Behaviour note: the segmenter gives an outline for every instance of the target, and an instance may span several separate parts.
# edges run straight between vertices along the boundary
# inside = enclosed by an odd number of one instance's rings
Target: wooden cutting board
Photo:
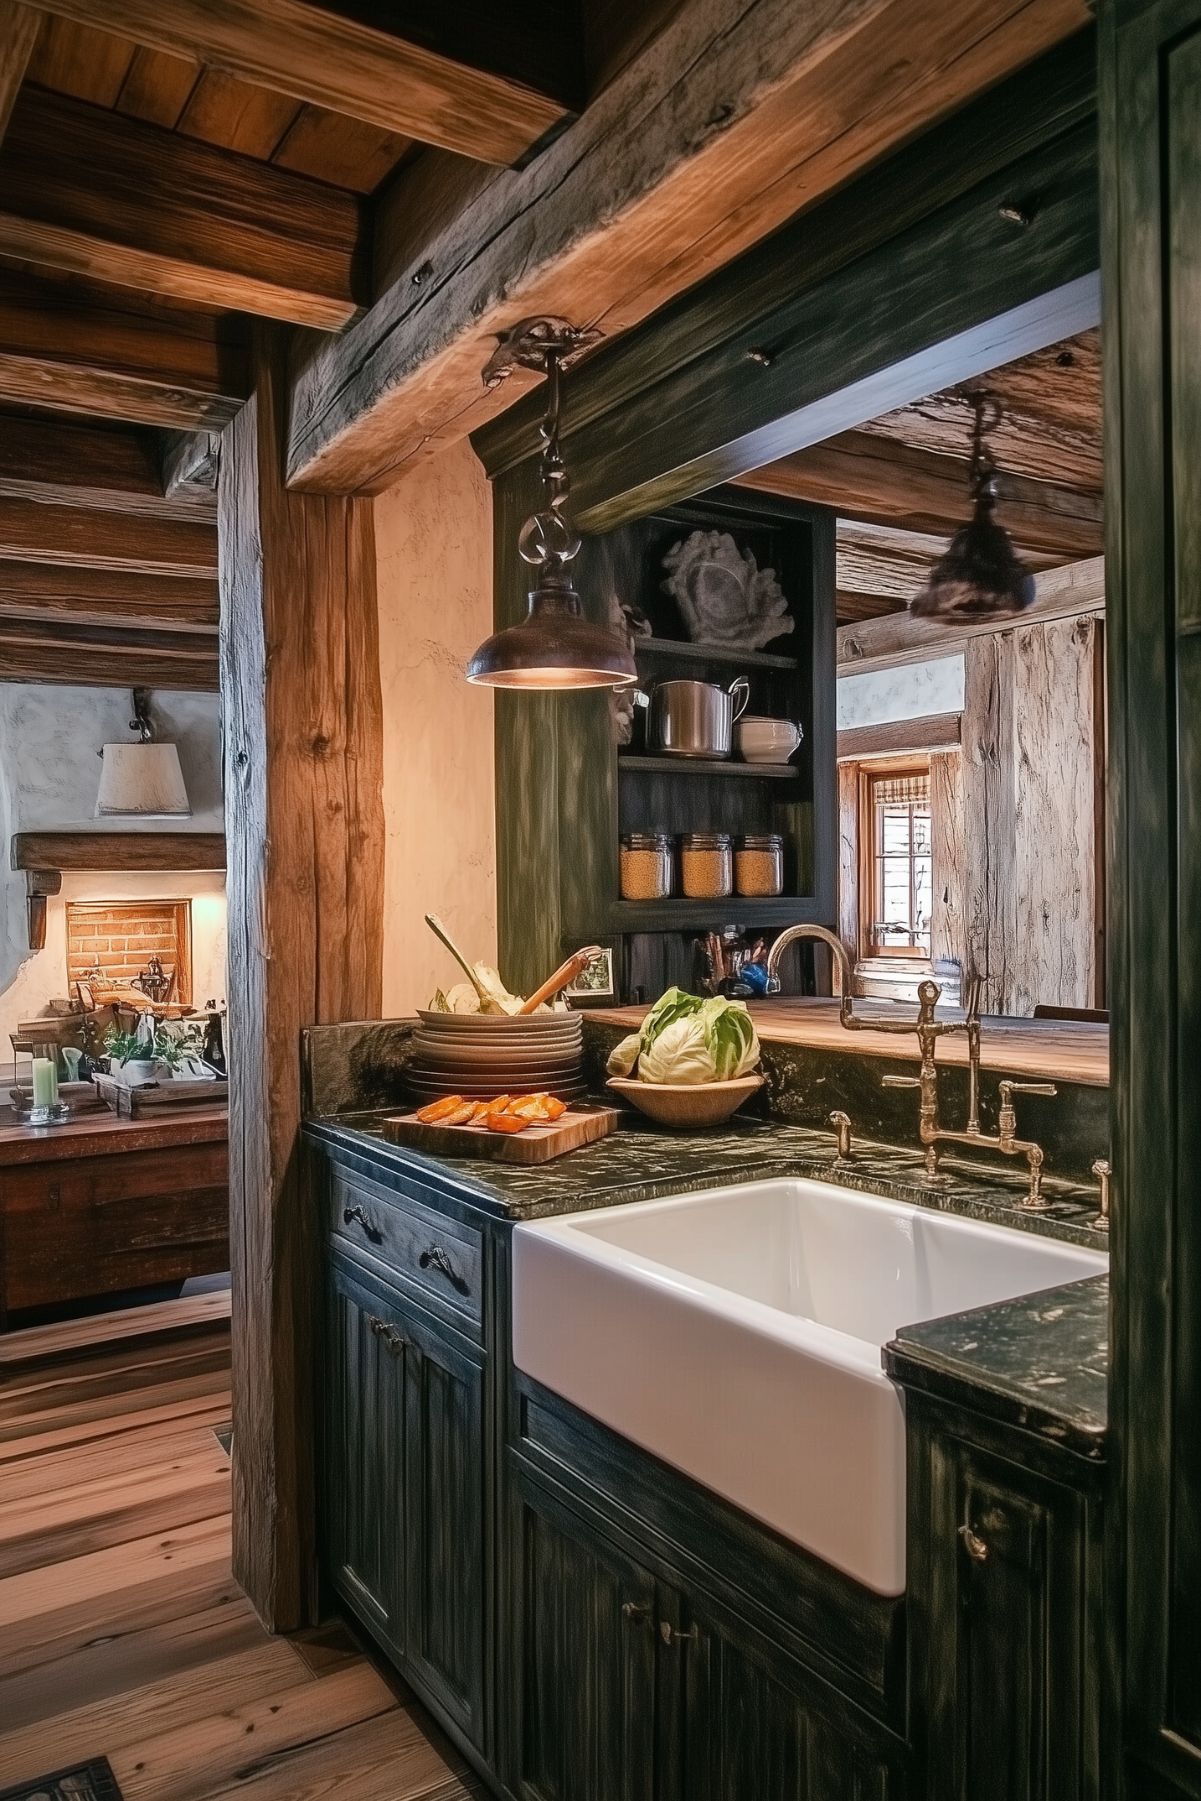
[[[453,1126],[421,1122],[414,1113],[391,1117],[382,1121],[382,1133],[389,1141],[425,1151],[432,1155],[490,1159],[518,1165],[538,1165],[606,1137],[616,1128],[620,1115],[615,1109],[599,1106],[569,1108],[556,1122],[532,1124],[519,1134],[494,1133],[485,1127],[470,1125]]]

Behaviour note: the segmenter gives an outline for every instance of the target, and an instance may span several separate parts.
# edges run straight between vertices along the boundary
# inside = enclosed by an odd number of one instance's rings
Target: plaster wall
[[[493,711],[491,691],[466,684],[463,673],[468,656],[493,628],[491,492],[484,473],[468,443],[444,449],[376,500],[375,523],[384,730],[385,894],[383,996],[384,1017],[408,1014],[426,1004],[434,988],[461,978],[423,921],[426,912],[438,913],[469,959],[496,960],[496,866]]]
[[[837,684],[837,726],[839,730],[963,711],[964,700],[964,656],[959,654],[882,670],[839,676]]]
[[[0,1069],[9,1057],[9,1035],[20,1021],[37,1015],[49,999],[66,994],[65,903],[73,899],[191,898],[192,903],[194,985],[198,1002],[225,997],[225,877],[219,873],[93,873],[64,876],[62,893],[48,902],[46,945],[40,953],[30,953],[26,940],[25,876],[9,868],[8,843],[16,831],[79,827],[120,831],[162,829],[162,821],[98,821],[93,817],[100,767],[97,752],[105,741],[128,741],[131,696],[122,689],[0,683]],[[150,710],[160,736],[176,741],[194,814],[178,828],[209,831],[222,829],[219,702],[216,695],[154,692]]]

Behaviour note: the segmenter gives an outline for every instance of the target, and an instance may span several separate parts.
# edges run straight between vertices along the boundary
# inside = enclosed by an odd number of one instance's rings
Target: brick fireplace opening
[[[191,901],[154,899],[124,902],[108,901],[66,902],[68,988],[73,994],[76,981],[87,981],[98,973],[107,980],[129,983],[142,974],[153,955],[158,957],[165,973],[176,977],[168,999],[188,1005],[192,1003]]]

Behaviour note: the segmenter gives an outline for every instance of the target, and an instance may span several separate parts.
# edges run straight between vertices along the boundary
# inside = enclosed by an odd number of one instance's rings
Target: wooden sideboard
[[[205,1107],[147,1121],[94,1113],[58,1127],[34,1131],[15,1123],[7,1109],[0,1111],[0,1331],[7,1328],[13,1315],[106,1294],[171,1283],[228,1268],[227,1111]]]

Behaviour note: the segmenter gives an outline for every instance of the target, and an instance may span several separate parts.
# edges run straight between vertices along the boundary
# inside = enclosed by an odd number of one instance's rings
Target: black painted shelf
[[[635,656],[665,657],[756,669],[795,672],[799,666],[798,658],[771,653],[741,649],[735,646],[708,644],[650,636],[637,639],[635,646]]]
[[[777,927],[816,920],[818,911],[817,904],[812,896],[748,897],[730,896],[718,900],[677,898],[651,901],[616,900],[610,904],[608,930],[615,933],[718,929],[726,925]]]
[[[794,780],[799,774],[798,768],[790,764],[752,764],[718,759],[696,758],[677,758],[666,756],[619,755],[618,760],[619,771],[654,774],[670,774],[778,780]]]

